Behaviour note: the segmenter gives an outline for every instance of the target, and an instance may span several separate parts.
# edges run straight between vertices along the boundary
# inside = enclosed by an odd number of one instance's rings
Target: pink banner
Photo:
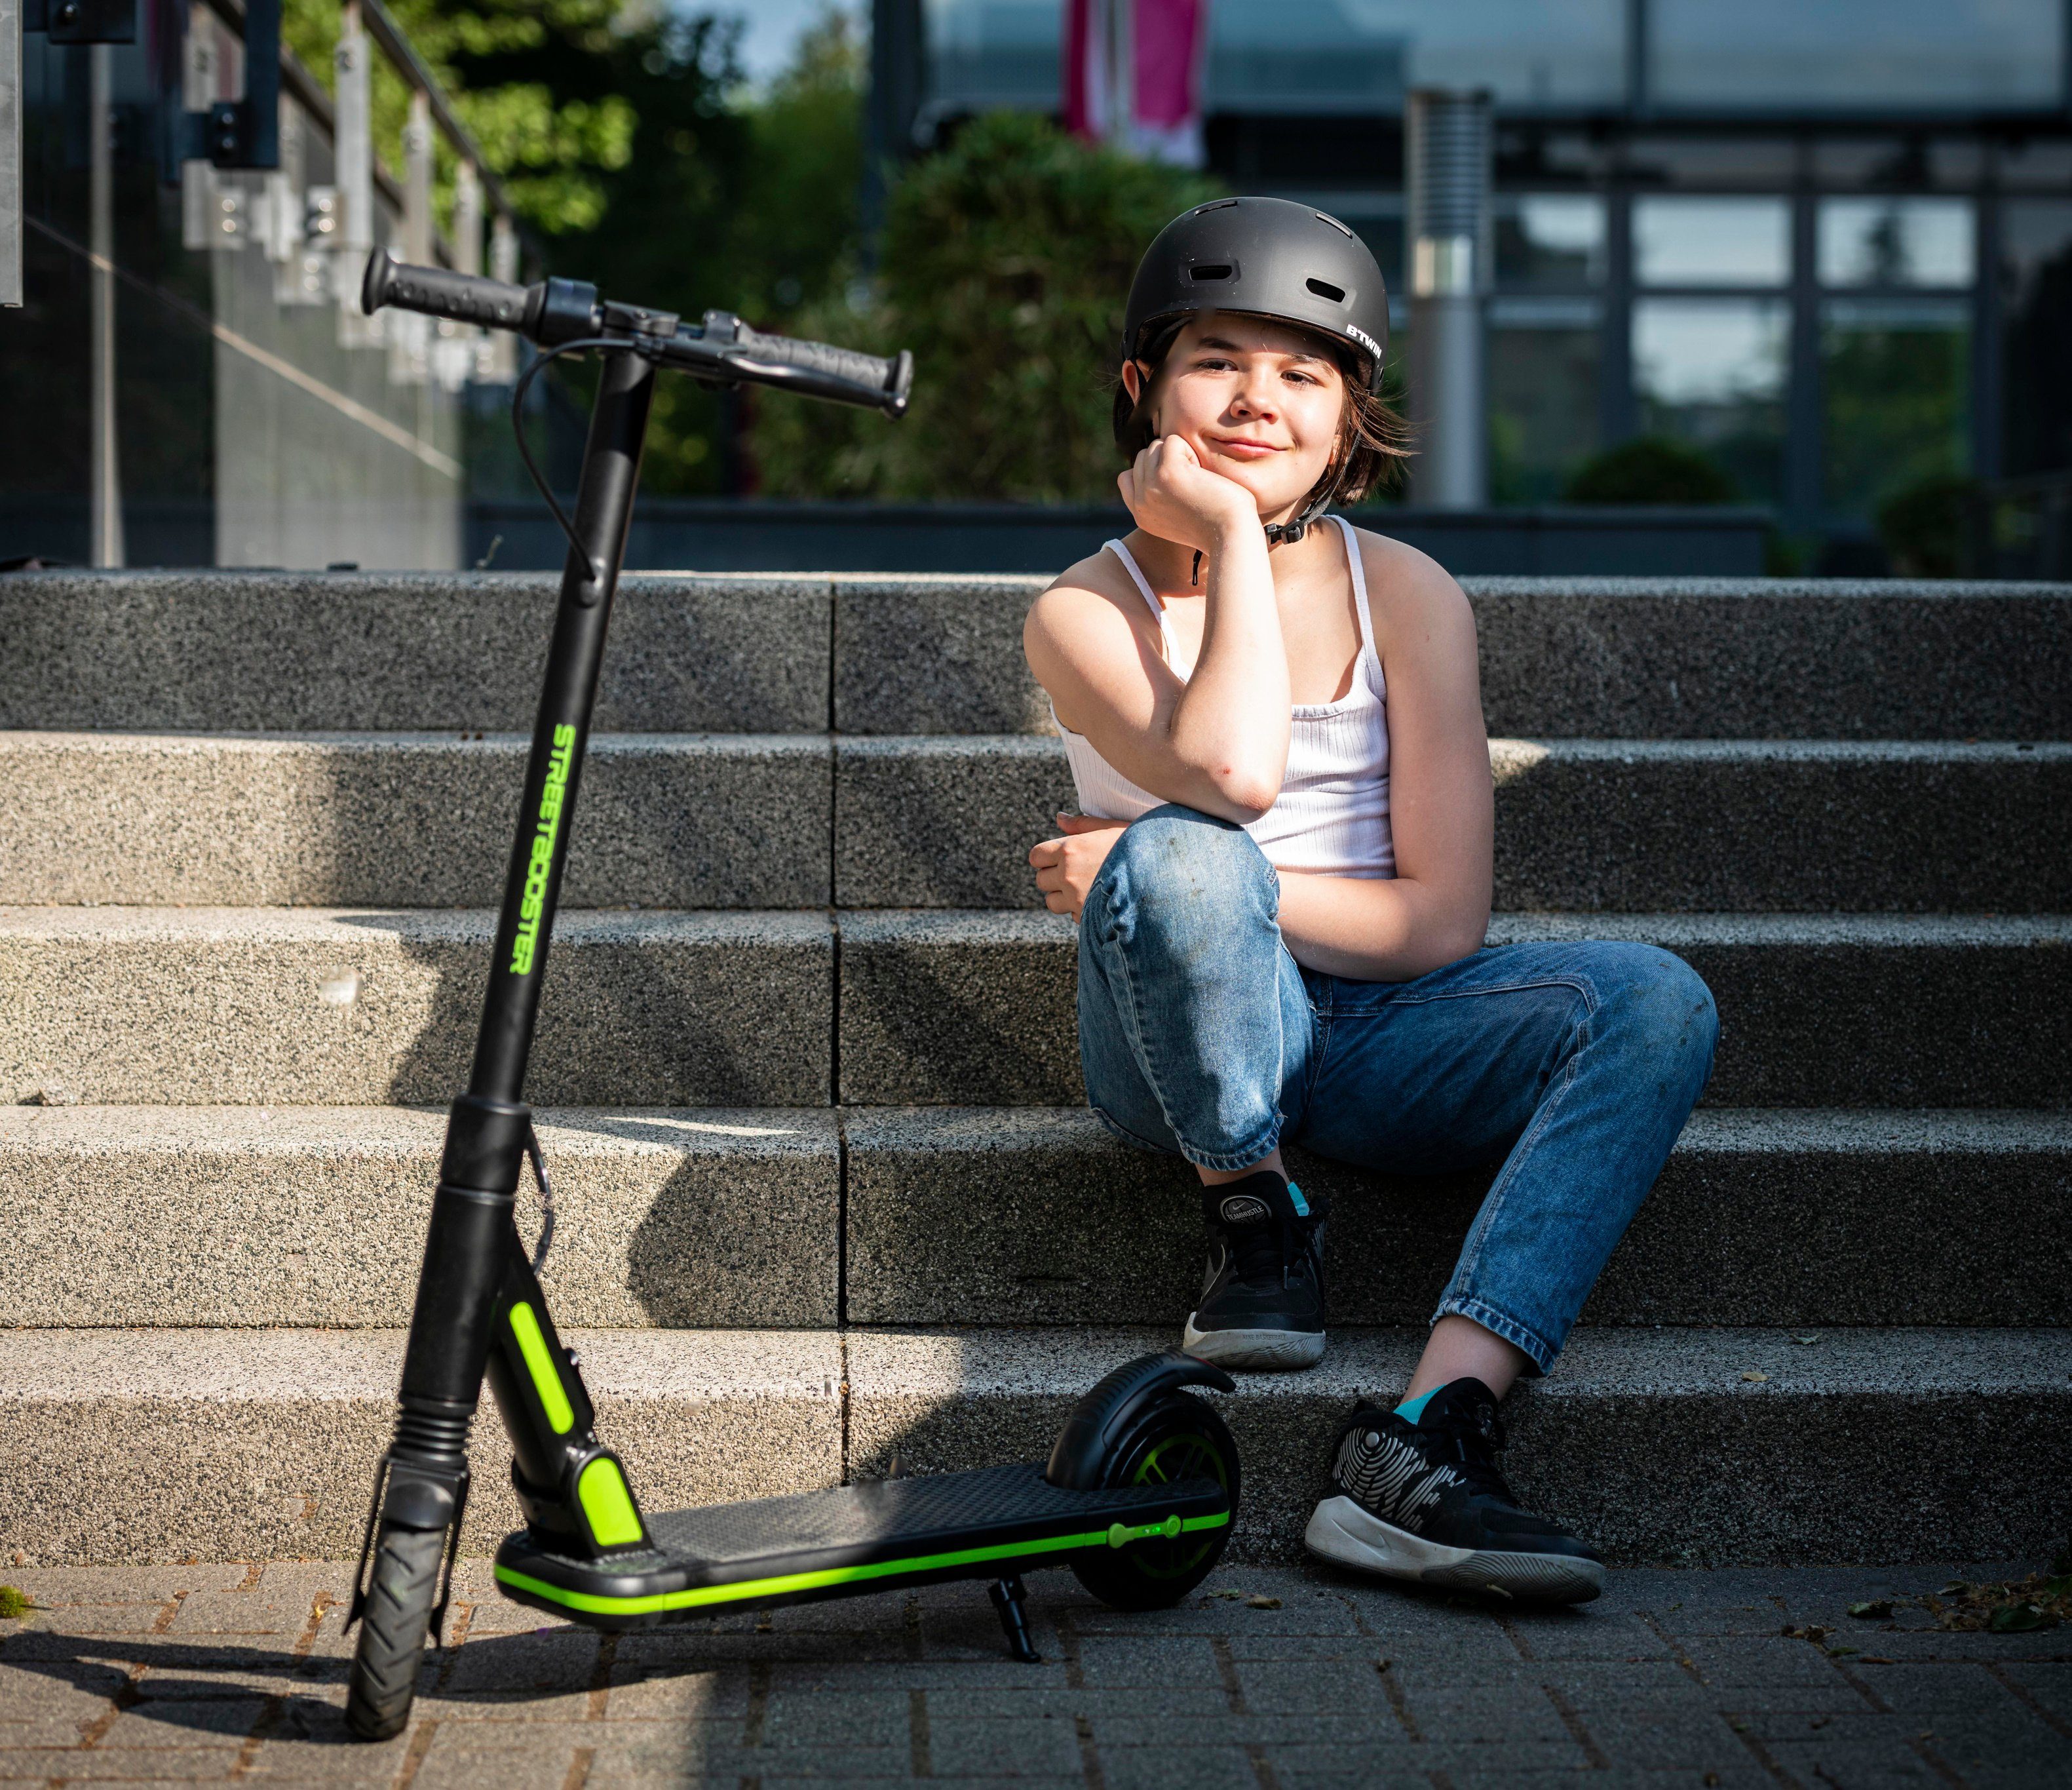
[[[1206,49],[1207,0],[1066,0],[1062,43],[1063,114],[1067,128],[1087,140],[1114,142],[1152,158],[1194,167],[1203,164],[1201,102],[1202,68]]]

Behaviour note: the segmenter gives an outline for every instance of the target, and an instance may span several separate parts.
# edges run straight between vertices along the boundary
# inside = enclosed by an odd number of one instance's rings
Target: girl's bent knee
[[[1174,894],[1234,895],[1271,880],[1271,869],[1252,837],[1234,822],[1175,804],[1153,809],[1128,826],[1116,841],[1103,869],[1128,885],[1131,895],[1138,901]]]
[[[1192,950],[1194,944],[1243,933],[1247,919],[1271,928],[1277,909],[1278,880],[1254,841],[1235,824],[1176,804],[1151,810],[1125,829],[1109,852],[1087,903],[1098,937],[1110,943],[1154,936]]]
[[[1621,961],[1616,993],[1611,1004],[1629,1049],[1663,1067],[1676,1064],[1694,1084],[1693,1095],[1708,1079],[1719,1035],[1717,1006],[1706,983],[1684,960],[1657,947],[1634,944],[1618,947]]]

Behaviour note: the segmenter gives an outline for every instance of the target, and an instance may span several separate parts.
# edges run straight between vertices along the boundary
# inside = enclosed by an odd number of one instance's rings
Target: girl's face
[[[1209,469],[1251,491],[1263,518],[1271,521],[1293,509],[1325,474],[1338,442],[1343,417],[1346,385],[1339,368],[1315,339],[1290,327],[1241,314],[1217,312],[1194,318],[1182,330],[1151,380],[1151,417],[1155,434],[1182,435]],[[1123,383],[1133,401],[1143,392],[1143,370],[1133,362],[1123,368]]]

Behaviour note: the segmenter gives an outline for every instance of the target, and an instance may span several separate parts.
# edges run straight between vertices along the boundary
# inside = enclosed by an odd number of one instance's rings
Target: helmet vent
[[[1346,295],[1344,289],[1315,278],[1309,278],[1305,282],[1309,291],[1334,303],[1344,303]]]
[[[1190,265],[1187,270],[1188,278],[1192,283],[1199,284],[1228,281],[1235,272],[1235,263],[1220,262]]]

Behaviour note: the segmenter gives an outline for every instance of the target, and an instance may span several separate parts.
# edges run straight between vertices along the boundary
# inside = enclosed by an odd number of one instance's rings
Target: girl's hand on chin
[[[1259,515],[1256,498],[1243,485],[1204,467],[1192,446],[1179,435],[1167,435],[1144,449],[1116,479],[1122,499],[1140,528],[1161,538],[1207,550],[1223,531],[1248,521],[1257,525]]]
[[[1125,823],[1097,817],[1060,813],[1054,817],[1064,837],[1044,841],[1031,849],[1028,861],[1037,873],[1036,883],[1050,911],[1079,919],[1086,896],[1113,844],[1124,829]]]

